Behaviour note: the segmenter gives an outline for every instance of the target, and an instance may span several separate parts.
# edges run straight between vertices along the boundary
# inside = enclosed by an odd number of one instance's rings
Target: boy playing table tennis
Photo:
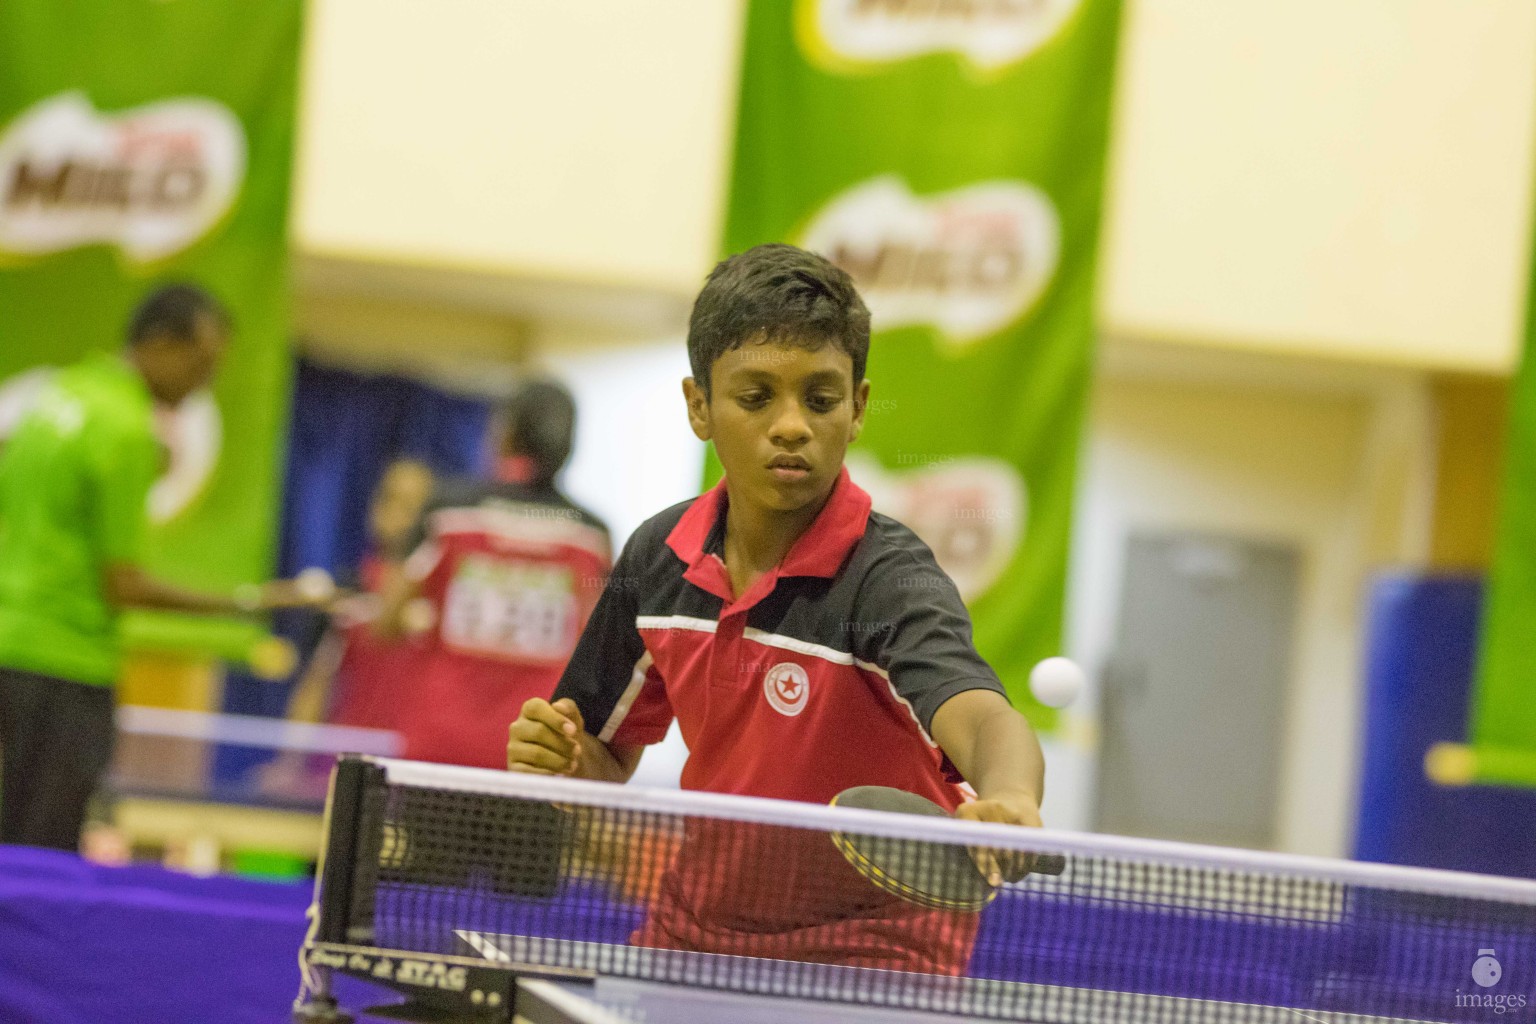
[[[763,245],[725,260],[713,270],[693,307],[687,343],[693,376],[682,383],[690,422],[699,439],[713,441],[725,475],[718,487],[648,519],[627,543],[551,700],[529,700],[509,731],[509,768],[621,782],[632,776],[645,745],[660,741],[675,716],[690,752],[682,776],[683,788],[823,803],[850,786],[885,785],[925,796],[962,818],[1038,826],[1044,766],[1037,738],[972,645],[968,611],[929,550],[908,528],[878,512],[842,466],[847,447],[860,433],[871,385],[864,379],[870,316],[847,274],[821,257],[788,245]],[[868,898],[871,888],[843,864],[779,855],[780,883],[766,901],[738,872],[769,855],[774,843],[739,827],[702,835],[691,825],[683,857],[667,875],[637,943],[674,948],[946,973],[963,971],[977,917]],[[825,896],[840,889],[860,906],[827,909]],[[808,880],[807,863],[830,876]]]

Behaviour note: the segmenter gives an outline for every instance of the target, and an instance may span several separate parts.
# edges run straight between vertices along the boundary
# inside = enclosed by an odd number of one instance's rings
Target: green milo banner
[[[1499,529],[1485,613],[1480,668],[1471,716],[1473,746],[1488,760],[1505,760],[1508,753],[1516,753],[1536,771],[1536,285],[1534,281],[1527,299],[1526,351],[1513,395],[1508,453],[1499,518]]]
[[[725,250],[733,253],[765,241],[790,241],[822,253],[850,271],[871,308],[875,331],[868,367],[872,391],[864,435],[849,457],[850,471],[880,509],[911,526],[933,549],[972,610],[979,650],[998,669],[1016,704],[1028,705],[1027,672],[1039,659],[1059,653],[1076,462],[1093,349],[1093,287],[1114,61],[1120,12],[1119,0],[1040,0],[1019,4],[921,3],[901,0],[755,0],[750,5]],[[1052,711],[1035,707],[1037,724],[1054,725]]]
[[[224,589],[268,575],[273,561],[282,433],[288,398],[286,235],[302,8],[299,0],[176,0],[7,0],[0,4],[0,435],[6,433],[51,368],[122,345],[130,311],[153,284],[170,279],[194,281],[218,296],[232,312],[236,331],[212,394],[195,395],[160,423],[171,457],[151,496],[151,570],[186,584]],[[184,624],[146,624],[144,633],[195,645]],[[210,639],[228,632],[227,624],[209,623]]]

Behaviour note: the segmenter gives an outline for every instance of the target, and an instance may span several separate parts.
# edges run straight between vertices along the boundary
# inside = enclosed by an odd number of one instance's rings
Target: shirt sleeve
[[[147,501],[150,489],[159,474],[166,453],[153,434],[132,431],[110,434],[93,446],[93,541],[104,563],[136,563],[141,560],[148,515]]]
[[[1007,696],[993,668],[975,651],[970,616],[953,582],[936,563],[930,550],[913,536],[911,546],[895,550],[872,568],[862,589],[857,618],[862,628],[853,634],[861,640],[855,655],[886,672],[895,695],[910,705],[923,728],[931,733],[932,716],[948,699],[966,690],[985,689]]]
[[[641,583],[636,550],[642,542],[632,536],[610,573],[554,693],[554,699],[572,698],[580,711],[587,731],[605,742],[628,746],[654,744],[663,738],[674,716],[660,675],[653,663],[637,627],[638,599]]]

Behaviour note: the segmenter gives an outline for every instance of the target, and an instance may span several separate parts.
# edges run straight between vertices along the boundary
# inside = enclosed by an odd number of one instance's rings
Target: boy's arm
[[[142,608],[201,613],[230,614],[257,609],[240,607],[232,596],[200,592],[171,585],[152,577],[136,564],[127,562],[112,562],[102,569],[102,592],[109,603],[118,608]]]
[[[1043,761],[1038,741],[1026,720],[1012,708],[992,667],[976,652],[968,610],[952,580],[938,566],[929,548],[903,527],[894,534],[895,551],[877,561],[863,581],[855,619],[860,628],[851,631],[854,656],[884,669],[894,693],[909,706],[915,718],[984,801],[1002,799],[1032,801],[1036,818],[1043,785]]]
[[[961,692],[945,702],[932,717],[932,735],[944,753],[976,791],[979,799],[962,817],[1037,826],[1041,824],[1039,814],[1044,782],[1044,759],[1038,739],[1025,718],[1012,708],[1005,698],[993,690],[980,689]]]
[[[1038,827],[1044,772],[1040,745],[1027,721],[1012,708],[994,671],[975,650],[969,613],[953,581],[939,568],[930,549],[906,529],[892,530],[895,551],[875,562],[863,582],[856,621],[869,627],[853,631],[854,655],[885,670],[892,688],[981,799],[960,806],[956,817]],[[977,850],[977,861],[989,875],[1022,875],[1025,866],[1006,856],[1001,865],[992,853]]]
[[[1041,825],[1040,802],[1043,795],[1044,761],[1038,739],[1026,720],[997,691],[977,689],[958,693],[942,704],[931,720],[932,737],[975,790],[979,799],[963,804],[955,813],[956,818],[1037,827]],[[1029,855],[975,848],[971,854],[991,885],[1022,878],[1030,869]]]

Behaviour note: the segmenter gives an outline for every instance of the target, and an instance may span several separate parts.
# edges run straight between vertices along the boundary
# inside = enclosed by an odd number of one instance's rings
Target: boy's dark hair
[[[504,441],[510,452],[529,457],[534,463],[533,483],[542,485],[550,482],[569,459],[573,447],[576,413],[574,398],[564,385],[550,378],[533,378],[523,382],[501,408],[500,417]]]
[[[725,354],[749,342],[785,343],[815,349],[829,342],[852,358],[854,386],[864,378],[870,335],[870,314],[847,273],[822,256],[785,243],[761,244],[724,260],[713,269],[693,305],[687,341],[693,379],[709,396],[713,363]]]
[[[227,309],[207,291],[191,283],[172,283],[157,288],[142,300],[132,316],[128,330],[129,345],[137,345],[157,335],[169,336],[180,341],[191,341],[195,337],[198,318],[206,316],[214,318],[222,328],[228,329],[231,323]]]

